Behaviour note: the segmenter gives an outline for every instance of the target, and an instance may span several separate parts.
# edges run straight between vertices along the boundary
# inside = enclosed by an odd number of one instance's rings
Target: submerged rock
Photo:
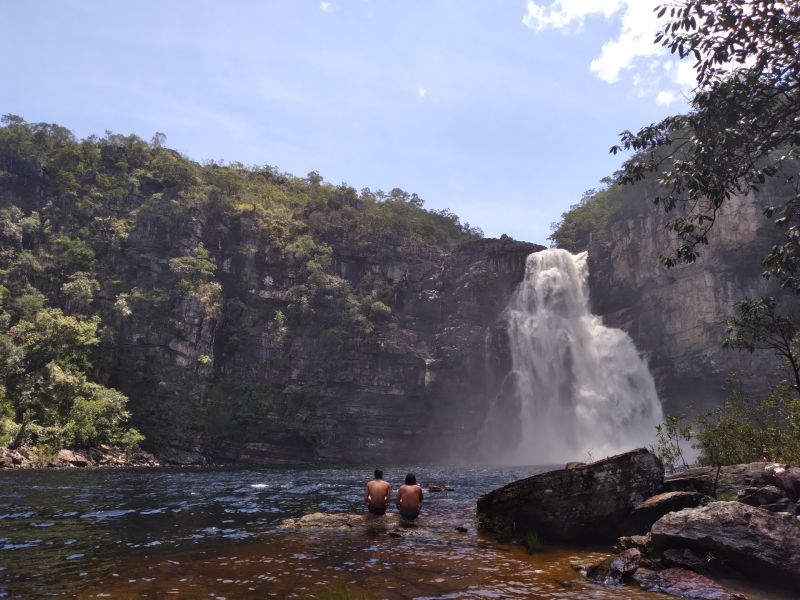
[[[357,531],[388,534],[394,537],[407,537],[411,535],[417,535],[416,531],[420,530],[423,524],[416,520],[409,520],[394,512],[390,512],[380,516],[368,514],[330,513],[315,512],[298,518],[289,518],[282,521],[281,526],[285,528],[296,529],[319,529],[343,531]]]
[[[656,493],[662,486],[664,473],[662,464],[655,455],[644,449],[639,449],[580,467],[553,471],[516,481],[481,497],[477,505],[480,525],[502,537],[523,537],[531,532],[547,540],[580,543],[611,542],[619,537],[622,525],[635,506]]]
[[[638,569],[641,557],[640,551],[635,548],[629,548],[615,556],[609,557],[599,562],[587,567],[576,566],[575,568],[590,580],[612,588],[621,585],[622,581],[631,575]]]
[[[742,596],[728,591],[705,576],[679,567],[657,571],[653,571],[646,569],[638,569],[632,578],[638,582],[643,589],[654,592],[661,592],[675,597],[696,600],[747,600]]]
[[[689,548],[714,554],[729,560],[743,571],[757,577],[765,578],[780,575],[789,580],[800,583],[800,520],[790,515],[774,513],[737,502],[714,502],[705,507],[685,510],[665,515],[654,524],[651,530],[651,545],[656,551],[671,548]]]

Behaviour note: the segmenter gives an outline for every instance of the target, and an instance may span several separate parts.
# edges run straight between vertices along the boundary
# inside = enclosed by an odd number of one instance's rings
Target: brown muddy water
[[[571,562],[586,562],[604,556],[602,549],[547,547],[531,555],[519,547],[499,543],[475,530],[474,505],[479,494],[544,469],[539,467],[505,469],[412,467],[386,470],[386,477],[396,489],[408,469],[415,471],[423,486],[449,483],[455,490],[427,493],[422,517],[399,538],[391,536],[380,518],[371,519],[369,527],[347,531],[291,530],[281,527],[281,520],[313,512],[362,512],[361,495],[371,469],[281,470],[166,469],[34,471],[0,472],[0,598],[76,597],[81,598],[342,598],[346,591],[354,598],[431,598],[654,599],[666,596],[644,592],[634,586],[610,590],[587,582],[570,567]],[[741,586],[739,582],[727,582],[757,600],[783,600],[793,596]]]

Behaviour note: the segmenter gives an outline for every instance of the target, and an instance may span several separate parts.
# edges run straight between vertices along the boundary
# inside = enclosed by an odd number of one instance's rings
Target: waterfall
[[[573,255],[564,250],[550,249],[528,255],[524,280],[520,283],[509,304],[508,329],[513,368],[510,393],[505,391],[505,405],[492,407],[487,424],[501,460],[529,464],[547,464],[573,460],[596,459],[653,443],[655,435],[655,426],[663,421],[663,416],[654,383],[645,360],[639,355],[630,337],[624,331],[604,326],[600,318],[589,312],[587,253]]]

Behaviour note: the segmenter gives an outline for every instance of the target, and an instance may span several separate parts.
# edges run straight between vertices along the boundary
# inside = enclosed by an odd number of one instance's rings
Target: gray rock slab
[[[800,520],[789,514],[771,512],[737,502],[715,502],[704,507],[684,510],[665,515],[654,524],[650,532],[652,549],[659,551],[669,548],[689,548],[703,552],[710,552],[720,557],[725,557],[739,568],[755,577],[772,578],[779,575],[800,585]]]
[[[581,543],[614,542],[620,535],[620,526],[635,507],[660,490],[663,482],[663,466],[656,456],[643,448],[579,467],[552,471],[513,482],[481,497],[477,505],[478,517],[482,527],[494,532],[524,537],[531,530],[542,538],[551,541]]]

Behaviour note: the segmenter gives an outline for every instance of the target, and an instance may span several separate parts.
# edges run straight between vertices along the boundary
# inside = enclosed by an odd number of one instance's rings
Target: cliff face
[[[52,447],[108,444],[134,448],[144,433],[144,446],[167,461],[186,463],[229,460],[284,464],[346,462],[403,462],[464,457],[511,362],[502,317],[510,295],[524,274],[526,256],[540,247],[507,239],[482,241],[482,233],[447,210],[426,210],[421,199],[396,187],[387,193],[328,183],[315,171],[302,179],[270,167],[196,163],[154,141],[113,134],[79,140],[61,126],[7,117],[0,128],[0,445],[24,443]]]
[[[761,261],[771,246],[776,229],[761,213],[772,195],[766,191],[758,196],[734,197],[724,206],[711,234],[708,246],[701,249],[701,257],[696,264],[667,269],[659,263],[659,255],[670,255],[674,242],[665,228],[666,216],[643,197],[639,207],[621,211],[610,221],[608,231],[609,241],[589,247],[590,288],[594,311],[602,316],[607,324],[626,330],[647,358],[667,413],[691,414],[718,404],[725,396],[724,383],[730,373],[736,371],[745,376],[752,391],[764,392],[779,366],[769,351],[749,353],[722,349],[720,343],[724,336],[721,320],[732,313],[733,303],[744,298],[765,295],[783,296],[784,303],[793,300],[761,277]]]
[[[325,297],[308,300],[320,310],[336,301],[338,288],[358,289],[368,278],[370,288],[390,290],[382,296],[389,310],[374,319],[371,332],[357,335],[331,327],[331,318],[318,328],[312,315],[292,315],[291,305],[296,305],[295,273],[272,255],[266,239],[247,239],[239,228],[215,240],[208,222],[196,230],[183,228],[181,235],[201,235],[208,247],[214,247],[223,272],[217,277],[223,284],[217,295],[186,294],[176,306],[171,327],[160,327],[162,315],[130,319],[117,355],[113,383],[129,395],[131,410],[153,449],[163,459],[176,462],[235,461],[270,464],[407,462],[464,457],[483,421],[488,404],[511,366],[503,314],[512,292],[523,276],[526,256],[541,247],[508,239],[470,241],[449,252],[422,247],[386,254],[346,252],[334,239],[331,272],[325,275]],[[164,390],[140,374],[154,363],[160,376],[183,382],[183,390]],[[287,314],[286,320],[275,319],[276,311]],[[243,245],[253,250],[242,258]]]

